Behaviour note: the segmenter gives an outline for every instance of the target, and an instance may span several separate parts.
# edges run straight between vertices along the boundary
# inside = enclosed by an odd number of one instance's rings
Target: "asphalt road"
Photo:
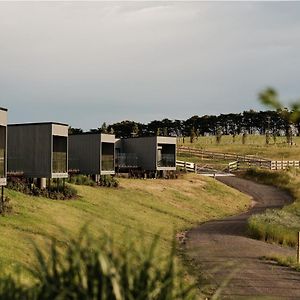
[[[236,177],[220,177],[218,180],[247,194],[253,198],[253,206],[249,211],[238,216],[230,217],[217,221],[208,222],[197,227],[188,232],[186,243],[186,250],[189,258],[193,260],[195,265],[210,284],[209,286],[212,290],[224,284],[225,285],[220,294],[220,299],[300,299],[300,273],[284,267],[260,259],[262,256],[274,254],[285,255],[296,255],[296,250],[267,243],[249,238],[246,233],[246,229],[247,219],[253,214],[261,212],[268,208],[280,207],[292,201],[291,197],[286,193],[274,187],[259,184],[243,179]]]

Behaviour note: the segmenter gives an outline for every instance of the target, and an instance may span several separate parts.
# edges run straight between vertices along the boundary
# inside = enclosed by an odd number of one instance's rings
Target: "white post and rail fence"
[[[248,168],[255,167],[267,169],[272,170],[282,170],[290,168],[294,168],[299,169],[300,167],[300,161],[272,160],[255,156],[249,155],[241,155],[230,153],[224,153],[202,150],[204,149],[190,148],[192,147],[179,146],[177,149],[178,153],[187,154],[198,157],[202,159],[221,160],[232,160],[228,164],[228,169],[230,172],[242,168]]]

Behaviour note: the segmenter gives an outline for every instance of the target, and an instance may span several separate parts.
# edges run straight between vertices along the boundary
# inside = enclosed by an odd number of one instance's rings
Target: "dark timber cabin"
[[[94,176],[95,181],[98,182],[100,175],[111,175],[115,174],[115,135],[108,134],[94,133],[83,133],[81,134],[75,134],[69,136],[69,163],[70,171],[76,171],[81,174],[90,175]]]
[[[147,173],[155,173],[155,175],[163,176],[167,172],[176,170],[176,137],[169,137],[155,136],[153,137],[140,137],[126,138],[117,140],[116,144],[117,166],[118,172],[127,172],[134,169],[140,170]]]
[[[7,182],[7,109],[3,108],[0,108],[0,185],[3,189],[3,186],[5,186]],[[3,194],[3,190],[2,191]]]
[[[46,188],[46,179],[57,178],[68,178],[68,125],[54,122],[48,122],[46,123],[29,123],[8,125],[8,171],[13,175],[21,175],[27,178],[38,179],[40,182],[40,188]]]

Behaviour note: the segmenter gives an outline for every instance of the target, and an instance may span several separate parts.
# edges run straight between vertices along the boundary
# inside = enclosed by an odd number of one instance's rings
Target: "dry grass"
[[[243,155],[252,155],[259,156],[275,160],[300,160],[300,137],[294,137],[294,141],[295,145],[291,147],[292,146],[287,145],[285,137],[277,137],[276,143],[275,145],[273,139],[271,139],[270,144],[266,146],[265,140],[265,136],[249,135],[247,138],[246,144],[242,145],[242,137],[241,135],[237,136],[234,143],[232,136],[222,136],[221,143],[219,144],[216,143],[216,137],[212,136],[206,137],[200,137],[195,140],[193,144],[189,143],[189,138],[185,138],[185,142],[184,145],[182,139],[178,139],[178,144],[198,148],[202,148],[206,150],[221,152],[235,153]]]
[[[288,191],[292,195],[295,200],[293,204],[285,206],[283,209],[268,209],[265,213],[253,216],[249,219],[248,228],[250,234],[255,238],[271,242],[275,242],[281,244],[295,247],[297,244],[297,232],[300,231],[300,180],[299,171],[295,170],[276,172],[251,169],[246,173],[246,177],[250,178],[262,183],[277,186]]]
[[[75,235],[83,225],[89,222],[89,230],[92,235],[97,235],[104,231],[111,235],[120,244],[126,241],[126,232],[132,237],[139,238],[141,230],[146,242],[152,240],[156,233],[161,235],[160,248],[162,252],[166,252],[169,248],[175,233],[191,227],[198,223],[232,214],[235,214],[245,209],[250,204],[250,199],[244,195],[211,179],[195,175],[188,175],[177,180],[140,180],[120,179],[121,187],[117,189],[99,188],[84,186],[75,186],[81,198],[70,201],[53,200],[29,196],[13,191],[6,191],[13,203],[13,214],[1,217],[0,228],[0,264],[5,271],[10,271],[20,264],[31,265],[33,260],[32,239],[47,253],[48,246],[44,238],[55,236],[59,241],[67,241],[70,235]]]

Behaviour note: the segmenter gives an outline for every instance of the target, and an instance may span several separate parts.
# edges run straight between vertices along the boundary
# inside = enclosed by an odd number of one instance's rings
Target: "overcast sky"
[[[300,98],[300,2],[294,2],[240,2],[214,3],[198,2],[51,2],[0,2],[0,105],[9,108],[9,122],[56,121],[65,122],[86,129],[98,127],[104,121],[109,123],[128,119],[143,122],[161,118],[184,119],[193,115],[214,114],[243,111],[251,108],[260,109],[256,94],[267,86],[274,86],[286,101]]]

